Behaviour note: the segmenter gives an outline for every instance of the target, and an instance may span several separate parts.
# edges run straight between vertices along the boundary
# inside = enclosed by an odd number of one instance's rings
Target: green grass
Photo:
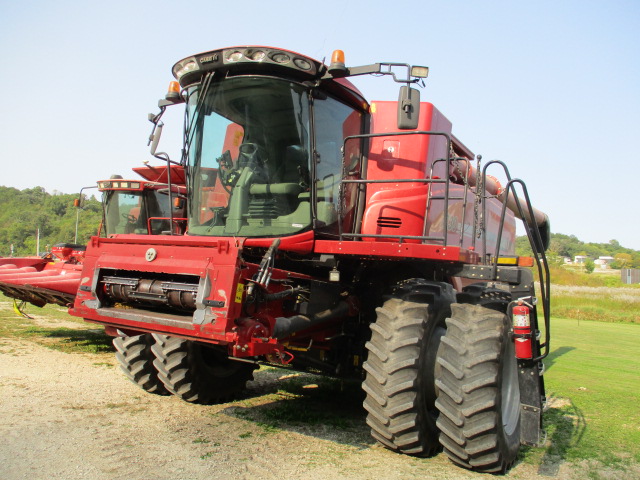
[[[610,323],[554,318],[552,324],[552,344],[551,353],[545,361],[547,369],[545,376],[547,395],[556,398],[558,402],[545,413],[545,423],[551,444],[545,450],[533,449],[527,452],[527,462],[544,463],[556,458],[575,462],[593,460],[623,472],[633,462],[640,463],[640,347],[640,325]]]
[[[193,439],[192,443],[197,444],[207,444],[211,443],[211,441],[207,439],[203,438],[198,438],[194,440]]]
[[[112,339],[104,333],[100,326],[89,324],[78,318],[70,316],[65,309],[50,304],[41,309],[28,304],[24,310],[29,316],[37,316],[39,321],[21,316],[14,311],[12,300],[2,296],[0,300],[0,338],[24,338],[49,348],[69,353],[100,353],[113,352]],[[63,320],[67,322],[77,324],[77,328],[72,328],[55,326],[55,320]],[[51,323],[52,327],[47,327],[47,322]]]

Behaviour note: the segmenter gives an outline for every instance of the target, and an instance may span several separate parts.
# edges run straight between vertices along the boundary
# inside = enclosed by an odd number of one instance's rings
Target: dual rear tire
[[[231,399],[245,388],[247,382],[253,378],[253,372],[257,367],[252,364],[238,362],[230,359],[222,347],[211,346],[179,338],[155,334],[143,334],[138,336],[116,337],[113,341],[116,351],[116,357],[121,369],[130,380],[147,392],[162,395],[174,394],[186,402],[205,404],[220,403]]]
[[[190,403],[208,404],[221,403],[231,399],[245,388],[247,381],[253,379],[253,371],[258,367],[254,364],[230,360],[224,348],[153,333],[155,341],[152,350],[155,357],[154,366],[158,372],[158,376],[169,392]]]
[[[367,394],[364,404],[372,436],[387,448],[403,453],[420,456],[433,455],[442,448],[454,463],[476,471],[498,473],[507,471],[516,459],[520,443],[520,403],[517,368],[508,319],[504,313],[478,305],[437,302],[437,294],[429,304],[401,294],[388,299],[377,311],[377,319],[371,326],[372,338],[367,344],[368,358],[364,366],[366,373],[363,388]]]

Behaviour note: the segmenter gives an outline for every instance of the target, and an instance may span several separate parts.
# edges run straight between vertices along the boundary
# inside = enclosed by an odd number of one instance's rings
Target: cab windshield
[[[179,199],[174,204],[172,213],[166,189],[139,191],[103,191],[103,198],[105,225],[105,232],[107,236],[114,234],[161,234],[170,233],[170,215],[174,214],[174,231],[184,215],[182,204]]]
[[[188,233],[193,235],[240,236],[250,237],[287,235],[311,228],[309,157],[310,148],[309,103],[306,89],[301,85],[280,79],[260,77],[235,77],[212,82],[208,88],[203,89],[199,86],[191,89],[188,96],[186,142],[187,150],[189,196],[188,201]]]

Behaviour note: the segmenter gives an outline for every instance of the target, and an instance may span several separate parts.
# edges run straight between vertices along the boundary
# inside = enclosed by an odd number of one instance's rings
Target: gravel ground
[[[442,454],[430,459],[418,459],[396,454],[378,446],[369,438],[363,414],[355,419],[355,427],[342,429],[320,424],[286,424],[281,428],[269,428],[252,418],[252,411],[267,404],[287,401],[276,396],[280,371],[259,371],[243,399],[223,405],[207,406],[188,404],[174,397],[164,397],[148,394],[129,382],[117,368],[112,354],[96,354],[62,353],[24,340],[0,338],[0,478],[5,480],[22,479],[168,479],[372,479],[485,479],[493,477],[473,473],[456,467]],[[537,467],[519,463],[504,479],[580,478],[567,464]]]

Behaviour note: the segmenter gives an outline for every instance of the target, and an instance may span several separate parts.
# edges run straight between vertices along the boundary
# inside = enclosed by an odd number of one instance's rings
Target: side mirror
[[[159,122],[156,126],[149,139],[150,144],[151,146],[150,151],[151,155],[155,155],[161,136],[163,127],[163,123]]]
[[[416,129],[418,125],[420,105],[420,93],[419,91],[408,86],[401,86],[398,102],[398,110],[397,123],[398,129],[405,130]]]

